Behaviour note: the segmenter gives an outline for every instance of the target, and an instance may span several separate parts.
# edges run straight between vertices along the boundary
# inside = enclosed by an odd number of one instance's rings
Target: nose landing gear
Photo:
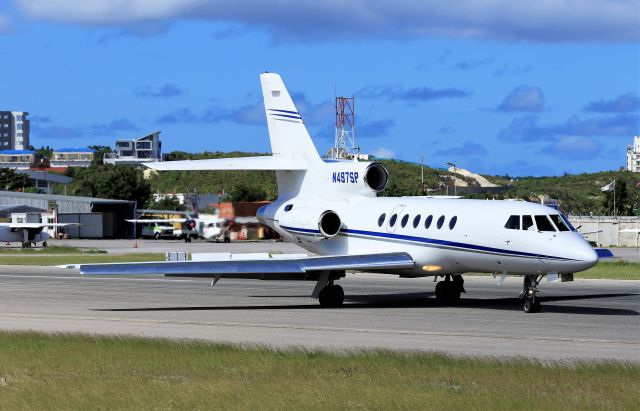
[[[524,299],[524,304],[523,308],[526,313],[536,313],[540,312],[540,302],[537,296],[537,287],[542,277],[537,275],[526,275],[524,278],[523,289],[520,294],[520,298]]]

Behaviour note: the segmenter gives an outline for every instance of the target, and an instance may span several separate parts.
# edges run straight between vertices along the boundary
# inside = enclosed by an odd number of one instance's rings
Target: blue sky
[[[114,141],[161,129],[164,151],[270,151],[260,93],[259,72],[280,72],[321,153],[328,151],[334,139],[334,95],[356,96],[356,142],[365,152],[417,162],[422,154],[428,166],[445,167],[448,161],[481,173],[519,175],[553,175],[616,169],[624,164],[626,147],[640,131],[640,3],[636,0],[541,0],[537,2],[506,0],[452,2],[364,0],[315,2],[283,0],[276,2],[208,0],[4,0],[0,4],[1,109],[30,111],[32,122],[31,144],[63,147],[102,144],[113,146]]]

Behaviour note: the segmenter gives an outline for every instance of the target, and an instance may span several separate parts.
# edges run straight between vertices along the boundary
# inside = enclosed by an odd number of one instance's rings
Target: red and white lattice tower
[[[331,157],[335,159],[350,159],[357,155],[358,149],[355,144],[355,122],[354,97],[336,97],[336,131],[335,135],[334,146],[331,151]]]

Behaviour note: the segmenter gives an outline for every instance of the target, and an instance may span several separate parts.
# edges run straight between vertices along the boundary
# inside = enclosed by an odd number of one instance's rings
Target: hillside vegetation
[[[274,171],[176,171],[151,173],[148,180],[142,179],[142,170],[97,165],[86,169],[69,169],[66,174],[76,178],[69,188],[69,194],[138,200],[139,206],[148,205],[151,193],[180,193],[196,191],[200,193],[227,193],[230,200],[239,201],[274,200],[278,194]],[[500,192],[493,191],[477,194],[465,194],[465,189],[458,184],[458,194],[468,198],[506,199],[513,198],[539,202],[541,196],[558,200],[560,209],[565,213],[580,214],[608,215],[613,214],[613,193],[604,193],[599,189],[615,179],[617,183],[616,198],[617,215],[639,215],[640,189],[636,188],[640,175],[625,171],[605,171],[590,174],[565,175],[554,177],[534,177],[484,176],[490,181],[503,187]],[[390,178],[387,188],[378,195],[385,196],[441,195],[453,194],[454,174],[446,170],[424,166],[424,186],[421,182],[421,165],[395,160],[378,160],[389,170]],[[191,160],[246,156],[269,155],[268,153],[224,152],[191,153],[175,151],[167,155],[167,161],[193,159]],[[473,178],[457,175],[457,180],[463,180],[470,188],[478,188],[478,183]]]

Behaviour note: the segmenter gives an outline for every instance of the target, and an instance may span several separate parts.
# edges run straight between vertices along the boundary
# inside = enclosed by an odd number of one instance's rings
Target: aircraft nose
[[[596,265],[599,260],[597,253],[588,243],[582,241],[582,244],[577,244],[574,250],[573,255],[573,259],[576,260],[576,271],[581,271],[586,270]]]

